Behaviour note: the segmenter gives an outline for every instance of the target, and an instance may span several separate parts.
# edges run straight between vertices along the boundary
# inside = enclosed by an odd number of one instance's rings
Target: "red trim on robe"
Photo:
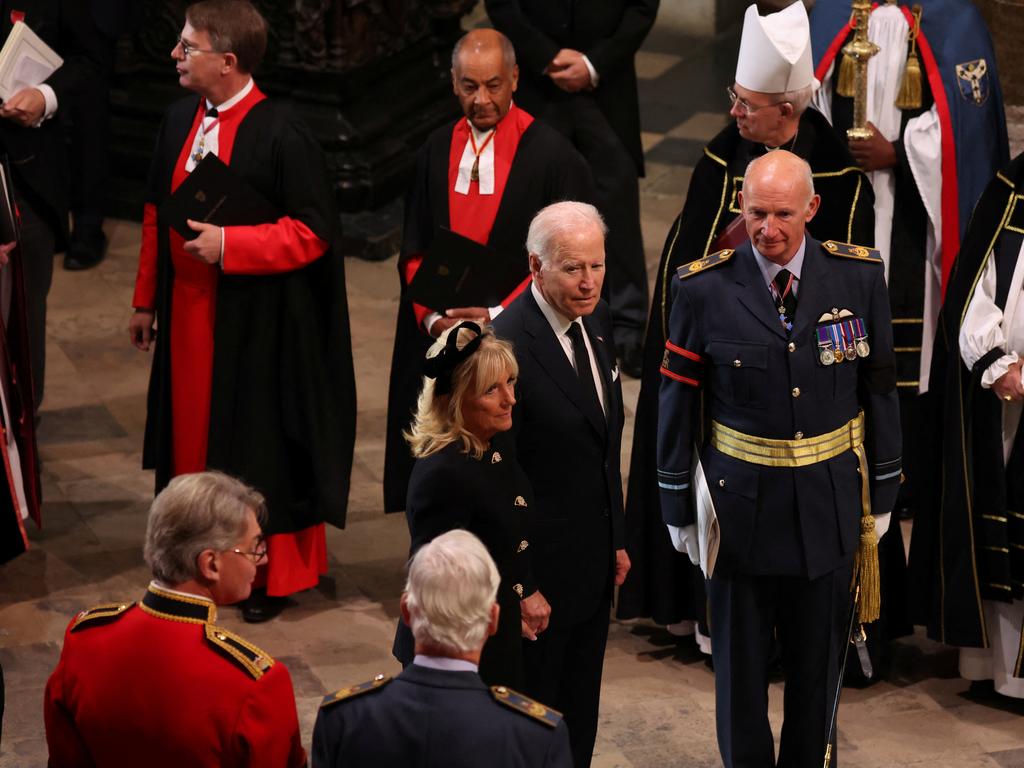
[[[940,71],[926,36],[921,31],[916,40],[921,59],[928,77],[941,127],[942,169],[941,207],[942,213],[941,282],[943,299],[952,267],[960,246],[959,196],[956,154],[951,115]],[[900,7],[912,28],[914,22],[911,12],[905,5]]]
[[[268,564],[259,567],[253,584],[254,588],[266,587],[268,596],[284,596],[315,587],[321,575],[327,573],[327,562],[325,524],[321,523],[292,533],[275,534],[267,537],[268,553]]]
[[[132,304],[133,308],[153,310],[156,305],[157,279],[158,241],[157,209],[155,205],[151,203],[145,203],[143,213],[142,234],[138,269]]]
[[[929,43],[922,30],[918,35],[917,42],[920,57],[926,71],[940,123],[942,154],[942,179],[941,202],[942,224],[940,233],[942,240],[941,254],[942,294],[944,298],[952,266],[959,249],[959,217],[958,178],[951,115],[940,71]],[[847,23],[840,31],[822,57],[815,74],[819,81],[823,80],[828,70],[854,25]],[[911,28],[915,25],[913,15],[907,6],[899,6]],[[872,10],[879,6],[874,2]]]
[[[683,376],[672,371],[664,367],[660,367],[660,372],[662,375],[688,385],[696,387],[700,387],[700,382],[694,379]]]
[[[498,124],[494,138],[494,193],[490,195],[479,195],[479,182],[470,182],[470,192],[466,194],[456,193],[454,187],[458,177],[459,165],[470,135],[469,123],[465,118],[457,122],[452,133],[448,170],[449,229],[482,245],[488,242],[521,137],[533,121],[533,117],[513,104],[506,115]],[[423,254],[416,254],[407,258],[401,267],[405,285],[409,284],[423,260]],[[414,303],[413,307],[418,327],[422,328],[424,320],[434,309]],[[530,282],[528,278],[500,303],[505,308],[521,293]]]
[[[250,226],[228,226],[223,228],[223,256],[222,271],[226,274],[268,275],[296,270],[306,266],[321,257],[328,247],[328,243],[321,239],[303,222],[288,216],[282,216],[276,222]]]
[[[31,549],[26,529],[17,498],[8,449],[6,442],[4,431],[0,430],[0,449],[8,486],[8,492],[11,498],[13,510],[19,528],[25,551]],[[32,516],[37,526],[41,528],[41,512]],[[30,493],[26,487],[26,496]]]

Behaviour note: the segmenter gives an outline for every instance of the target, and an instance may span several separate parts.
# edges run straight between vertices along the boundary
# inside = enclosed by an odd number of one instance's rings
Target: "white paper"
[[[696,503],[700,567],[706,578],[711,578],[716,563],[720,540],[720,529],[711,493],[701,464],[699,460],[699,451],[695,449],[694,454],[697,459],[692,473],[696,497]]]

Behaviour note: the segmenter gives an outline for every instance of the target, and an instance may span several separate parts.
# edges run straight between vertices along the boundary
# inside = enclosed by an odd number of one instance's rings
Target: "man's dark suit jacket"
[[[317,768],[352,766],[443,768],[475,768],[486,765],[496,768],[572,768],[567,726],[562,719],[544,721],[500,703],[475,672],[445,671],[412,664],[391,682],[337,702],[326,701],[319,711],[313,735],[313,765]]]
[[[586,3],[575,0],[485,0],[486,10],[495,27],[513,42],[521,74],[515,101],[535,116],[543,117],[546,102],[571,99],[574,95],[558,89],[543,72],[561,48],[574,49],[586,55],[598,73],[599,84],[593,95],[603,114],[633,158],[641,176],[644,167],[641,143],[637,86],[634,57],[654,22],[660,0],[604,0]]]
[[[53,88],[58,104],[57,114],[37,128],[23,127],[7,119],[0,119],[0,152],[7,153],[15,182],[23,193],[30,195],[57,237],[57,249],[61,251],[67,235],[68,187],[67,159],[63,132],[57,116],[69,105],[76,90],[89,78],[97,77],[102,53],[98,49],[103,43],[95,28],[87,3],[80,0],[3,0],[0,4],[0,39],[6,40],[19,13],[24,15],[21,20],[64,59],[64,64],[45,82]]]
[[[620,467],[620,443],[624,419],[620,379],[616,370],[610,310],[603,300],[583,322],[601,373],[607,418],[586,407],[580,383],[572,364],[534,298],[529,288],[493,321],[497,336],[513,342],[520,368],[513,417],[518,459],[534,489],[534,503],[527,511],[532,570],[539,589],[552,606],[552,626],[572,625],[592,616],[610,594],[615,550],[623,547],[624,524]]]

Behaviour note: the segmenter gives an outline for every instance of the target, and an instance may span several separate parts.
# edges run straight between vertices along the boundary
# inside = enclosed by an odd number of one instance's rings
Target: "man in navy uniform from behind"
[[[889,308],[881,259],[869,248],[806,237],[805,227],[819,205],[807,162],[782,149],[753,161],[747,168],[740,200],[749,242],[680,267],[672,285],[673,298],[659,403],[658,475],[664,519],[676,546],[697,561],[697,528],[690,473],[695,440],[720,527],[720,548],[708,589],[716,686],[717,734],[725,768],[816,765],[823,761],[851,601],[850,587],[859,537],[862,558],[870,555],[874,534],[884,535],[898,488],[901,442]],[[786,680],[782,736],[777,764],[767,709],[767,669],[775,632],[781,644]],[[703,430],[701,401],[711,429]]]
[[[402,618],[410,625],[415,639],[415,659],[395,680],[381,675],[366,683],[342,689],[324,698],[315,726],[313,740],[314,766],[321,768],[356,765],[371,765],[387,768],[421,767],[472,768],[486,764],[498,768],[572,768],[572,761],[567,728],[560,714],[504,686],[485,687],[477,672],[481,650],[498,625],[499,607],[495,599],[500,579],[495,564],[480,540],[465,530],[454,530],[442,535],[420,548],[410,562],[406,587],[401,599]]]

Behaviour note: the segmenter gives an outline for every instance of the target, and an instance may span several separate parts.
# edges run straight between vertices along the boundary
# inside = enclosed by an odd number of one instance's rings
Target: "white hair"
[[[496,565],[484,546],[476,536],[464,530],[453,530],[439,536],[419,549],[410,561],[405,589],[406,604],[410,617],[410,626],[416,642],[453,653],[470,653],[480,650],[485,643],[500,580]]]
[[[527,236],[526,247],[529,254],[537,256],[543,265],[549,264],[553,256],[557,256],[564,247],[565,236],[587,225],[599,228],[603,237],[607,235],[607,227],[601,215],[593,205],[576,201],[564,201],[548,205],[536,214],[530,224]]]
[[[811,103],[815,90],[814,83],[801,88],[784,92],[779,99],[781,101],[789,102],[793,109],[794,116],[799,117],[804,113]]]

